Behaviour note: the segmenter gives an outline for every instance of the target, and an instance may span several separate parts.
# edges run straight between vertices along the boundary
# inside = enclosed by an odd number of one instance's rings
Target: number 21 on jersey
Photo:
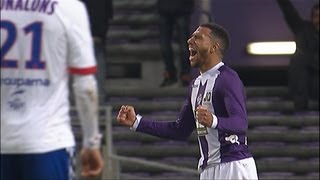
[[[1,31],[6,31],[7,37],[3,38],[4,37],[1,37],[3,41],[1,45],[1,68],[18,68],[18,63],[19,59],[14,59],[6,58],[7,53],[11,50],[12,47],[16,45],[16,39],[20,36],[26,36],[30,35],[31,37],[31,42],[22,45],[27,47],[31,45],[31,57],[28,58],[30,59],[26,59],[26,61],[24,67],[27,69],[38,69],[40,70],[45,69],[45,62],[40,60],[41,56],[41,51],[42,29],[42,22],[34,22],[27,25],[22,29],[24,33],[20,34],[18,34],[17,28],[15,24],[13,22],[5,20],[1,20],[1,27],[0,25]]]

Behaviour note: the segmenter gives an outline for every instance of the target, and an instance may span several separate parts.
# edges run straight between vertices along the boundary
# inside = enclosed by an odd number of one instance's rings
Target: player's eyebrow
[[[202,37],[199,32],[195,31],[197,32],[195,32],[190,36],[195,38],[198,39]]]

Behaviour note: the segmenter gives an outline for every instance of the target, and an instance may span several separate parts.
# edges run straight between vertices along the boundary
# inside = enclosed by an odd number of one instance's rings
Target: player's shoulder
[[[59,6],[62,10],[71,11],[73,13],[77,13],[79,11],[83,11],[85,8],[85,6],[83,2],[79,0],[55,0],[58,2]]]
[[[230,67],[226,65],[224,65],[222,66],[218,69],[221,75],[221,77],[226,78],[239,78],[238,74],[235,70]]]
[[[220,73],[217,79],[217,81],[216,83],[224,87],[228,87],[236,85],[242,84],[242,82],[238,74],[235,70],[230,67],[226,65],[223,65],[218,69]]]
[[[58,17],[60,18],[62,22],[68,26],[71,24],[78,24],[84,22],[85,19],[86,21],[87,12],[86,8],[83,2],[79,0],[58,0],[59,6],[57,12]]]

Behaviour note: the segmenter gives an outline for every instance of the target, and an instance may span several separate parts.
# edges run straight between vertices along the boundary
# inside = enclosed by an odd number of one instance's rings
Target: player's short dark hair
[[[220,40],[220,50],[222,55],[225,54],[225,53],[228,48],[230,43],[229,36],[226,30],[221,26],[217,24],[213,23],[203,23],[205,24],[201,24],[200,27],[205,27],[210,29],[212,37],[217,39]]]

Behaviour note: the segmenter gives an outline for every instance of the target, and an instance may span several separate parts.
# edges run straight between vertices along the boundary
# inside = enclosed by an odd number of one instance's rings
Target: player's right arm
[[[134,108],[135,107],[124,105],[120,108],[117,118],[118,122],[123,125],[129,127],[134,130],[140,132],[159,137],[161,138],[177,140],[183,140],[187,139],[195,128],[195,120],[194,120],[190,101],[188,100],[181,109],[179,117],[176,121],[168,122],[161,122],[153,120],[148,119],[139,115],[136,115]]]

